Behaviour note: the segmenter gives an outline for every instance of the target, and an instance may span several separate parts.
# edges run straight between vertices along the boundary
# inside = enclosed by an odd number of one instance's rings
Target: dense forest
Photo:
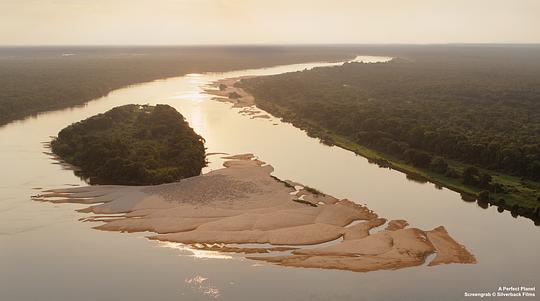
[[[538,214],[540,169],[540,46],[526,46],[493,50],[472,47],[470,51],[441,49],[426,53],[423,49],[405,48],[390,63],[347,63],[337,67],[317,68],[300,72],[242,80],[241,85],[255,96],[258,106],[306,130],[328,144],[339,143],[341,138],[385,155],[372,157],[379,165],[397,167],[403,162],[417,170],[424,170],[423,175],[437,174],[437,182],[454,182],[453,188],[465,187],[464,192],[474,192],[479,199],[510,205],[526,214]],[[398,164],[393,164],[387,159],[393,159]]]
[[[64,108],[81,104],[95,98],[105,95],[111,91],[128,85],[192,73],[215,72],[264,67],[275,65],[326,60],[342,60],[353,57],[355,52],[349,47],[333,47],[329,46],[309,47],[301,46],[293,47],[271,46],[189,47],[6,47],[0,48],[0,125],[43,111]]]
[[[89,179],[92,184],[150,185],[177,181],[183,178],[199,175],[202,168],[206,165],[204,139],[195,133],[181,114],[168,105],[124,105],[73,124],[60,131],[57,138],[53,140],[51,144],[53,152],[67,162],[81,168],[80,175]]]

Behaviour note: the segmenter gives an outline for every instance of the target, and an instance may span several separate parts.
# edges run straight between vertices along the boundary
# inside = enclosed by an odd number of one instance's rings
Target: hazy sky
[[[97,44],[220,44],[301,43],[448,43],[457,42],[472,43],[501,42],[540,43],[540,0],[319,0],[0,0],[0,45]]]

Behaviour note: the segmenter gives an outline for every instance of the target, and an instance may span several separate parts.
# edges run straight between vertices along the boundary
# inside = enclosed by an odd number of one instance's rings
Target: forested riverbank
[[[484,55],[476,49],[427,55],[411,52],[388,63],[369,64],[349,63],[339,66],[243,80],[241,85],[254,95],[258,106],[292,123],[328,144],[336,144],[369,158],[380,165],[404,171],[417,179],[426,179],[476,198],[481,202],[496,204],[502,209],[512,210],[513,214],[538,218],[540,161],[540,70],[535,47],[525,47],[503,51],[487,49]]]
[[[0,125],[41,112],[75,106],[105,95],[113,90],[134,84],[192,73],[217,72],[266,67],[277,65],[321,61],[337,61],[353,58],[357,52],[352,48],[343,46],[228,46],[210,47],[197,46],[189,47],[184,47],[0,47]]]

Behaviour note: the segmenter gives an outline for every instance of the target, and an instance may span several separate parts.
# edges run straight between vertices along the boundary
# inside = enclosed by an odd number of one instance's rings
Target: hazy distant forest
[[[82,104],[87,101],[104,95],[113,90],[129,85],[164,78],[192,73],[215,71],[225,71],[264,67],[283,64],[329,60],[343,60],[354,57],[356,53],[351,47],[291,47],[269,46],[265,47],[247,46],[227,47],[221,47],[46,47],[8,47],[0,48],[0,125],[40,112]]]
[[[388,56],[397,54],[398,58],[389,63],[368,64],[348,63],[338,67],[318,68],[312,70],[244,80],[242,85],[255,95],[258,106],[299,126],[331,145],[343,137],[350,141],[377,151],[406,164],[441,175],[442,183],[449,181],[460,182],[486,200],[514,204],[534,210],[540,203],[540,194],[537,182],[540,178],[540,46],[457,47],[403,47],[395,52],[387,51]],[[500,177],[493,179],[497,172],[516,176],[516,179]],[[383,159],[378,162],[383,165],[391,163]],[[500,200],[493,199],[499,193]]]

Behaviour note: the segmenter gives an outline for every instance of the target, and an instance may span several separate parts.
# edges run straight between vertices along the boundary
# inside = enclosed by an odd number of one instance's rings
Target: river
[[[114,91],[83,106],[44,113],[0,127],[0,301],[39,300],[287,300],[462,300],[465,292],[491,292],[504,285],[535,286],[540,278],[538,255],[540,251],[540,231],[529,219],[512,217],[508,212],[498,213],[495,207],[483,209],[472,203],[464,202],[458,193],[427,183],[409,181],[404,174],[368,163],[366,159],[343,149],[323,145],[300,130],[277,119],[254,119],[240,114],[227,103],[217,102],[203,92],[204,86],[218,79],[249,75],[267,75],[332,65],[328,63],[309,63],[221,73],[194,74],[136,85]],[[206,139],[207,152],[252,153],[273,166],[277,177],[297,181],[339,198],[346,198],[364,204],[381,216],[391,219],[405,219],[413,226],[427,230],[443,224],[450,234],[476,256],[478,263],[473,265],[454,264],[431,267],[423,266],[398,270],[363,273],[344,271],[282,267],[244,259],[240,256],[190,250],[180,245],[147,240],[144,233],[130,234],[98,231],[91,228],[97,224],[77,221],[89,215],[74,211],[85,206],[34,202],[29,198],[41,189],[86,185],[70,170],[64,169],[47,155],[44,144],[61,129],[72,123],[121,105],[130,103],[169,104],[183,114],[194,129]],[[210,163],[205,172],[220,167],[221,161],[215,156],[209,156]],[[385,57],[358,57],[367,62],[385,61]]]

